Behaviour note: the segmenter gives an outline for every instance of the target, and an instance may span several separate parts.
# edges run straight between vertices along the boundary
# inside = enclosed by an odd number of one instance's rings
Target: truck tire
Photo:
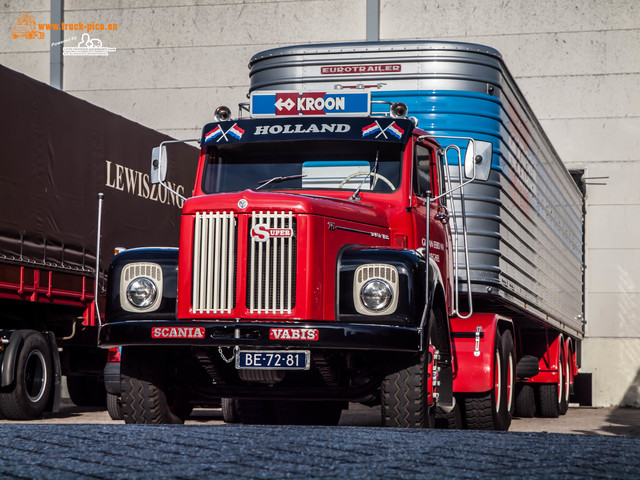
[[[48,403],[52,390],[54,375],[51,358],[51,351],[43,335],[35,331],[24,331],[24,341],[17,355],[15,377],[13,383],[0,393],[0,408],[8,420],[27,420],[41,417]]]
[[[560,415],[564,415],[567,413],[569,404],[570,390],[571,379],[570,376],[570,365],[566,358],[563,355],[563,362],[562,364],[563,372],[562,395],[560,403],[559,410]]]
[[[525,418],[530,418],[534,417],[536,412],[535,395],[533,386],[530,384],[519,383],[516,388],[515,405],[515,416]]]
[[[556,418],[560,416],[560,406],[558,388],[558,384],[541,384],[538,388],[538,411],[541,417]]]
[[[124,420],[128,424],[182,424],[189,415],[191,411],[186,390],[176,383],[172,384],[167,373],[170,366],[167,356],[157,354],[156,349],[134,348],[124,348],[121,363],[121,401]]]
[[[231,398],[221,398],[221,404],[223,419],[225,423],[240,423],[240,417],[238,411],[238,400]]]
[[[381,409],[383,426],[406,428],[435,428],[436,408],[430,408],[428,404],[428,383],[433,379],[427,378],[428,370],[428,365],[430,353],[427,349],[419,357],[418,362],[411,366],[389,375],[383,381],[381,387]],[[441,339],[435,313],[431,309],[430,316],[430,328],[428,344],[432,343],[434,339]],[[436,366],[434,360],[434,371]]]
[[[106,397],[106,402],[107,410],[112,420],[124,420],[122,409],[121,400],[119,395],[113,394],[107,392]]]
[[[501,335],[503,359],[503,367],[505,370],[505,393],[506,411],[508,416],[507,420],[508,424],[504,430],[508,430],[515,410],[516,372],[515,347],[511,331],[507,330]]]
[[[69,375],[67,378],[67,387],[71,401],[78,406],[89,406],[106,407],[106,391],[103,380],[99,376],[83,375]]]
[[[507,431],[511,423],[513,404],[512,394],[515,384],[514,352],[511,334],[508,330],[502,337],[496,330],[494,353],[494,388],[485,394],[469,396],[464,399],[463,409],[464,413],[463,417],[466,428],[480,430],[494,430]],[[511,387],[506,386],[510,381]],[[510,368],[513,373],[509,374]]]
[[[407,428],[433,428],[435,423],[435,409],[429,408],[427,401],[427,381],[431,381],[427,376],[427,364],[429,352],[425,351],[421,354],[417,363],[409,367],[389,375],[383,380],[381,388],[381,404],[383,426]]]
[[[442,429],[462,429],[463,427],[462,415],[460,407],[458,403],[456,404],[451,412],[447,413],[439,409],[436,409],[435,428]]]

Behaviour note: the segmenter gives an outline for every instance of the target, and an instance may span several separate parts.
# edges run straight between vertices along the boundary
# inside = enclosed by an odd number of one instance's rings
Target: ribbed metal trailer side
[[[534,115],[497,51],[481,45],[453,42],[408,41],[291,46],[257,53],[250,62],[251,91],[272,90],[323,91],[341,89],[368,89],[375,100],[401,101],[407,104],[410,116],[416,117],[419,127],[437,137],[443,146],[454,143],[463,148],[467,142],[442,138],[449,136],[469,137],[491,142],[493,146],[492,168],[488,182],[477,182],[464,189],[469,235],[470,271],[474,301],[479,309],[506,310],[516,321],[537,320],[576,337],[583,335],[583,198]],[[458,167],[449,169],[454,175]]]

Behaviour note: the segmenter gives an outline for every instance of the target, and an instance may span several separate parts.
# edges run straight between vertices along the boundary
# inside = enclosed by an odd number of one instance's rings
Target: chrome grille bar
[[[296,235],[294,218],[292,212],[260,212],[253,213],[250,223],[249,242],[247,290],[248,297],[247,302],[250,313],[290,314],[295,302],[295,241]]]
[[[193,267],[192,288],[192,304],[194,313],[229,313],[234,307],[235,293],[236,249],[236,218],[232,212],[200,212],[195,215],[194,234]]]

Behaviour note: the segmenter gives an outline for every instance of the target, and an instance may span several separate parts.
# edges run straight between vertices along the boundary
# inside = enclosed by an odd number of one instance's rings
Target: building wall
[[[481,42],[499,50],[568,169],[586,171],[586,335],[582,371],[593,373],[593,401],[595,405],[640,405],[640,221],[640,126],[640,4],[637,0],[436,0],[379,0],[380,40],[425,39]],[[259,50],[295,43],[366,40],[366,21],[367,0],[131,0],[65,0],[65,23],[117,23],[117,30],[91,33],[106,46],[117,50],[104,57],[64,57],[63,89],[74,95],[179,138],[198,137],[200,127],[211,118],[216,107],[225,103],[235,111],[236,104],[245,100],[248,87],[247,62]],[[13,1],[0,4],[0,29],[7,35],[0,45],[0,63],[44,81],[49,81],[49,32],[43,40],[12,39],[10,33],[18,15],[26,9],[36,15],[38,22],[49,22],[50,8],[48,0]],[[64,32],[65,46],[76,46],[80,32]]]

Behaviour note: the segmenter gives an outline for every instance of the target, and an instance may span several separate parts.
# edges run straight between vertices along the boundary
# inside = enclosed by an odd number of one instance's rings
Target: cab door
[[[435,145],[418,139],[414,144],[412,172],[412,186],[413,190],[412,211],[416,243],[415,248],[426,248],[429,240],[429,255],[438,265],[444,285],[448,311],[451,312],[453,307],[451,301],[453,290],[453,263],[451,235],[449,221],[449,211],[447,207],[447,201],[445,197],[436,198],[445,190],[444,174],[442,166],[442,161],[437,152]],[[429,239],[427,239],[426,222],[427,209],[429,209]]]

